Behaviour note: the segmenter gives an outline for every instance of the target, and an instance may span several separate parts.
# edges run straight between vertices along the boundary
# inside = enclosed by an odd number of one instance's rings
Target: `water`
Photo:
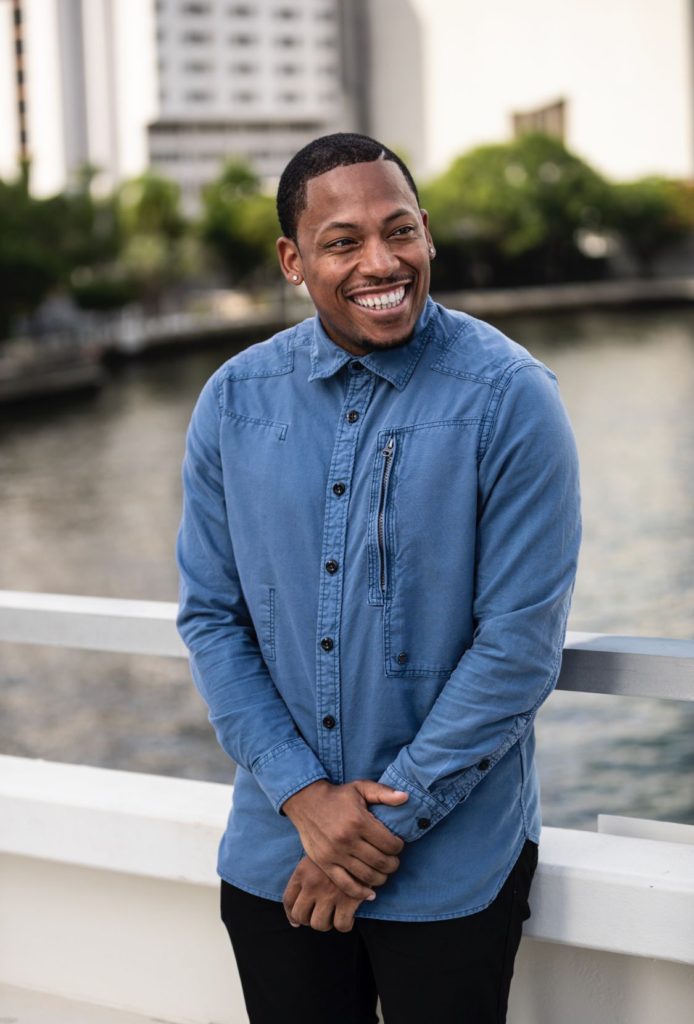
[[[694,311],[670,311],[508,319],[499,325],[556,370],[576,433],[581,457],[585,537],[570,629],[688,638],[694,631]],[[32,409],[6,413],[0,450],[0,588],[153,599],[176,600],[176,575],[172,554],[180,507],[179,468],[185,429],[194,399],[208,374],[233,351],[216,350],[126,366],[102,394],[57,405],[39,400]],[[7,753],[218,780],[229,779],[229,766],[216,745],[183,661],[3,646],[0,674],[0,750]],[[545,819],[549,824],[593,828],[598,811],[694,823],[694,707],[670,702],[556,693],[543,709],[537,727]]]

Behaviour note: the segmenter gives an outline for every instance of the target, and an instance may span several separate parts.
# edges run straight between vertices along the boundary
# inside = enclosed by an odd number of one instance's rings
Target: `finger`
[[[329,899],[324,899],[315,904],[310,920],[311,929],[321,932],[326,932],[331,930],[333,923],[334,901]]]
[[[343,865],[349,874],[359,882],[370,887],[383,885],[387,881],[388,875],[373,868],[356,857],[350,857],[345,861]]]
[[[388,829],[385,825],[372,815],[368,815],[360,837],[374,847],[381,853],[388,855],[396,855],[400,853],[404,845],[403,840]]]
[[[297,898],[292,908],[291,913],[290,923],[309,926],[315,903],[314,899],[302,891]]]
[[[333,916],[333,926],[336,931],[344,933],[351,931],[354,924],[354,913],[358,905],[355,901],[339,900]]]
[[[407,801],[410,795],[405,791],[396,790],[386,785],[368,780],[360,780],[355,783],[355,786],[368,803],[379,803],[397,806]]]
[[[387,875],[395,873],[399,869],[400,862],[399,858],[393,855],[389,855],[382,853],[374,847],[362,839],[354,850],[353,856],[367,864],[371,869],[383,874]]]
[[[333,864],[326,873],[331,880],[344,894],[352,899],[360,901],[366,900],[370,901],[376,898],[376,894],[368,887],[360,883],[346,870],[342,866]]]

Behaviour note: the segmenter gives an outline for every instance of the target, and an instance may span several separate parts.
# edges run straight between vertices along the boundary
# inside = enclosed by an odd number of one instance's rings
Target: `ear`
[[[300,253],[296,242],[285,236],[281,236],[276,243],[276,247],[279,261],[282,272],[289,283],[296,286],[302,283],[304,277],[302,263]]]
[[[420,209],[420,212],[425,232],[425,236],[429,249],[434,251],[435,256],[435,249],[429,226],[429,218],[428,211],[424,209]]]

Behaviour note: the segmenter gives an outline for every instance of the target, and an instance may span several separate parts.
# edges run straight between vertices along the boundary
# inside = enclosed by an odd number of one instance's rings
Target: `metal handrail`
[[[175,603],[12,591],[0,591],[0,641],[98,651],[187,658],[187,651],[176,631],[175,622],[177,607]],[[694,640],[625,636],[575,632],[568,632],[558,687],[569,691],[694,701]]]

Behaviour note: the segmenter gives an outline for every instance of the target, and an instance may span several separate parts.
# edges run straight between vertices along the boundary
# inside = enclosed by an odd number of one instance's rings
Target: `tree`
[[[245,163],[238,161],[228,161],[217,181],[210,184],[203,192],[203,210],[200,225],[201,236],[215,254],[234,282],[246,282],[265,278],[276,265],[275,243],[279,230],[273,198],[262,193],[259,179]]]
[[[424,201],[430,211],[432,230],[441,255],[449,247],[482,264],[482,276],[508,279],[515,283],[520,279],[556,280],[578,271],[584,259],[577,244],[580,230],[601,231],[609,221],[610,191],[608,183],[582,160],[568,151],[561,141],[545,135],[527,134],[511,143],[481,146],[458,158],[447,171],[424,191]]]
[[[653,272],[654,261],[660,253],[682,239],[694,229],[694,190],[680,183],[652,175],[632,182],[614,184],[612,188],[613,200],[612,223],[644,276],[650,276]]]
[[[198,262],[198,253],[180,209],[180,190],[177,184],[149,171],[144,174],[123,184],[117,193],[117,200],[122,237],[120,260],[121,269],[136,295],[145,306],[153,310],[159,310],[164,293],[195,272]]]
[[[57,199],[37,200],[28,193],[26,177],[14,182],[0,182],[0,340],[8,336],[13,321],[18,315],[32,312],[65,275],[65,256],[55,241],[61,238],[64,221],[62,205]]]

